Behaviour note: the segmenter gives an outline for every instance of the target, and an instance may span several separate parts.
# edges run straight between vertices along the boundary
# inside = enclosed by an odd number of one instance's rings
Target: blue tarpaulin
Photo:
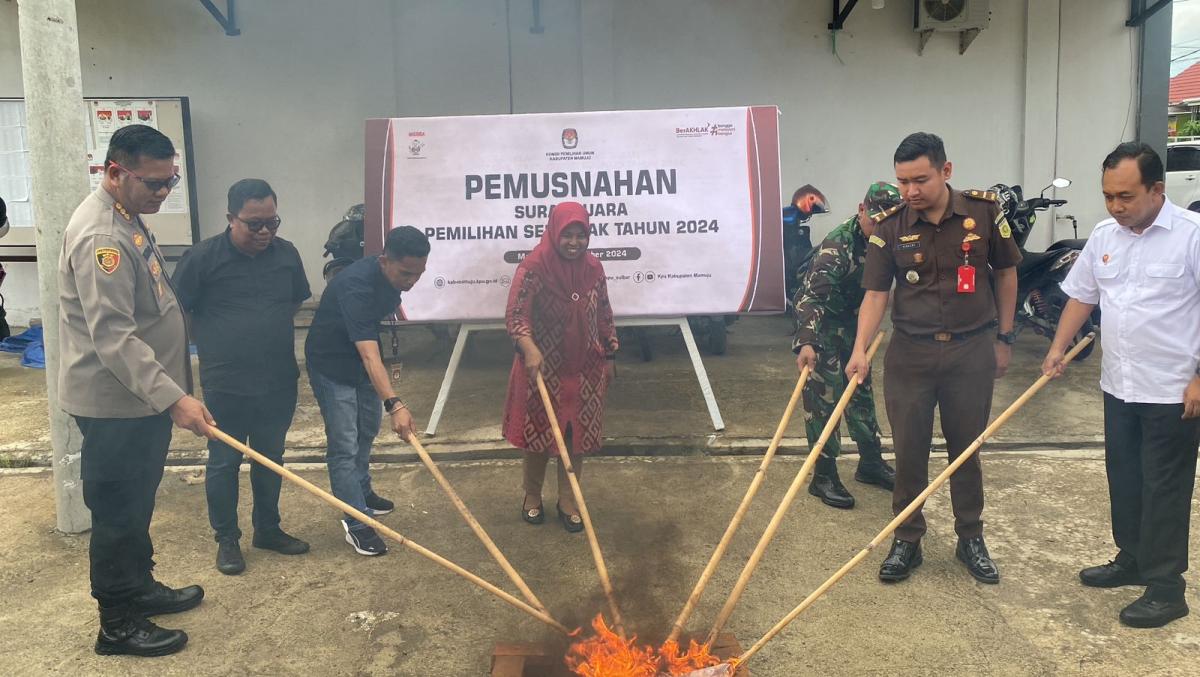
[[[14,353],[22,354],[21,362],[23,366],[34,368],[45,368],[45,359],[42,327],[39,325],[28,329],[22,333],[6,338],[0,342],[0,351]]]

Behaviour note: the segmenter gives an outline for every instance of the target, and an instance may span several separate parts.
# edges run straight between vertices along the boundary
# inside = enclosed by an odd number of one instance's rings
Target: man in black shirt
[[[200,358],[200,372],[205,401],[220,427],[229,435],[248,444],[276,462],[283,463],[285,437],[292,420],[297,400],[298,367],[296,362],[293,317],[301,302],[312,296],[299,254],[291,243],[275,235],[282,221],[277,213],[277,198],[267,181],[246,178],[234,184],[228,192],[228,226],[224,233],[204,240],[184,253],[172,278],[182,306],[189,313]],[[217,569],[232,576],[244,570],[237,516],[238,474],[243,455],[219,440],[210,440],[205,482],[210,523],[218,543]],[[307,553],[308,544],[281,531],[278,504],[282,478],[254,462],[250,470],[253,501],[254,546],[286,554]]]
[[[380,354],[378,324],[398,308],[402,292],[412,288],[425,270],[430,247],[427,237],[414,227],[402,226],[387,233],[382,255],[360,259],[337,274],[324,291],[305,342],[307,373],[326,426],[328,467],[333,494],[356,509],[374,515],[390,513],[395,504],[373,492],[368,469],[371,447],[381,425],[381,409],[387,410],[391,429],[406,441],[414,426],[408,407],[395,394]],[[341,521],[348,543],[361,555],[373,556],[386,553],[387,547],[372,528],[348,516]]]

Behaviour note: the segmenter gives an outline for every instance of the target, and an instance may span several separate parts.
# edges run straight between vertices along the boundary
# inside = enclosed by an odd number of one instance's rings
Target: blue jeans
[[[348,385],[336,382],[310,368],[308,373],[312,389],[324,421],[327,441],[326,461],[333,495],[361,512],[366,512],[365,497],[372,493],[369,471],[369,460],[373,442],[380,429],[382,414],[382,403],[369,380],[356,385]],[[346,515],[350,528],[362,528],[367,526]]]

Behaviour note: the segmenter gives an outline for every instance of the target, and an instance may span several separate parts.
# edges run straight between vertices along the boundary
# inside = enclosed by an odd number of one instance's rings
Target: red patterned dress
[[[588,261],[580,260],[578,266],[553,259],[541,265],[532,254],[517,269],[510,291],[506,317],[507,331],[514,341],[523,336],[531,336],[543,356],[542,374],[557,414],[560,427],[574,454],[588,454],[601,448],[605,394],[608,386],[606,348],[616,335],[605,277],[598,261],[587,253]],[[548,418],[535,382],[529,380],[522,357],[518,351],[513,360],[506,400],[503,428],[505,438],[516,447],[529,451],[558,455]],[[542,244],[553,241],[568,222],[565,206],[574,203],[564,203],[556,207]],[[543,258],[558,256],[551,251],[545,251]],[[571,279],[577,280],[575,291],[571,290]]]

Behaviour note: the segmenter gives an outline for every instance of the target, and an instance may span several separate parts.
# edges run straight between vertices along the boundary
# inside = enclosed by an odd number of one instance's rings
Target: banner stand
[[[698,381],[708,409],[714,430],[719,432],[724,430],[725,426],[705,368],[703,364],[692,332],[686,317],[676,317],[658,318],[649,317],[645,318],[621,318],[614,320],[617,327],[642,326],[674,326],[679,328],[687,348]],[[494,323],[465,323],[461,324],[447,368],[425,432],[426,436],[434,436],[451,389],[470,331],[505,330],[505,324],[501,322]]]

